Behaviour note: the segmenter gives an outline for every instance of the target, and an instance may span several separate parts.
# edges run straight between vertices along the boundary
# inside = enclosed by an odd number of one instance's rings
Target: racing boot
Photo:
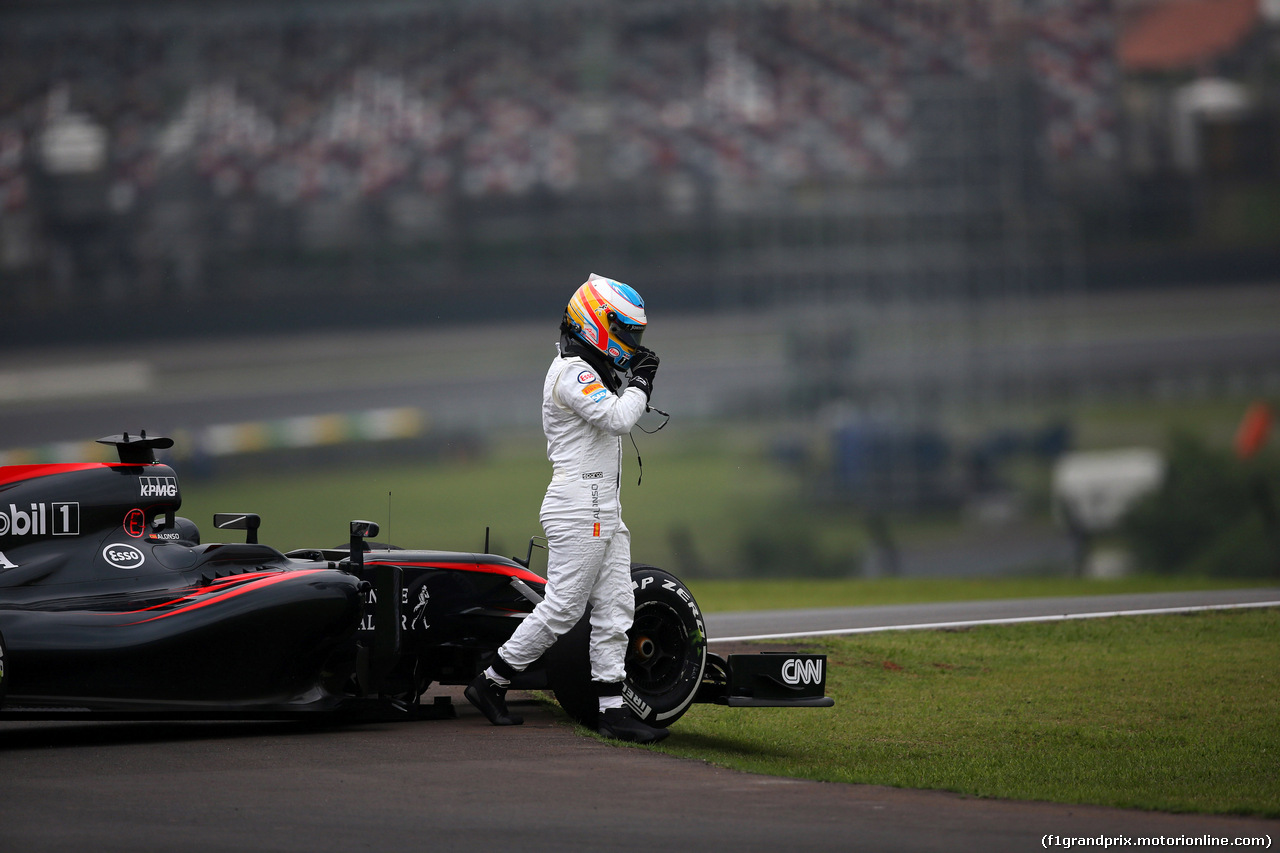
[[[597,720],[597,730],[599,734],[612,739],[641,744],[657,743],[668,735],[667,729],[653,727],[636,718],[623,701],[623,686],[621,682],[613,683],[593,682],[599,701],[599,714]]]
[[[655,743],[665,738],[669,733],[669,729],[653,727],[635,718],[628,707],[605,709],[599,713],[597,732],[606,737],[622,741],[644,744]]]
[[[505,701],[506,689],[516,672],[499,657],[495,657],[493,665],[477,676],[464,690],[464,696],[494,725],[501,726],[522,725],[523,716],[510,714]]]

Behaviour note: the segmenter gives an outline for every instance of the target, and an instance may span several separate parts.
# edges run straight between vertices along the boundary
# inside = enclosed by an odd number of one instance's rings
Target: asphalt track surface
[[[555,339],[554,318],[523,321],[256,335],[227,330],[216,338],[6,348],[0,340],[0,450],[85,441],[124,431],[164,434],[222,424],[402,406],[419,406],[438,433],[504,428],[538,428],[538,398]],[[978,380],[1076,388],[1085,378],[1101,387],[1147,387],[1158,378],[1183,377],[1188,384],[1267,370],[1274,381],[1280,358],[1280,332],[1271,320],[1280,309],[1280,288],[1267,284],[1182,291],[1141,291],[969,306],[912,304],[847,306],[864,327],[848,380],[865,389],[955,389]],[[801,318],[778,310],[666,316],[656,309],[645,342],[663,357],[654,403],[673,413],[675,425],[769,411],[786,417],[795,382],[811,380],[810,367],[795,362],[793,339]],[[972,327],[979,341],[955,336],[958,329]]]
[[[730,771],[637,748],[615,746],[579,733],[542,704],[520,701],[525,726],[494,729],[452,689],[436,689],[428,695],[450,695],[458,706],[456,719],[325,728],[293,723],[136,723],[0,722],[0,851],[184,851],[535,850],[721,850],[1024,851],[1041,848],[1044,837],[1280,838],[1280,820],[1153,813],[1091,807],[968,798],[947,793],[791,780]],[[845,614],[846,628],[887,627],[947,621],[940,617],[1013,618],[1079,611],[1086,600],[1041,600],[855,609]],[[1230,596],[1214,593],[1177,594],[1176,605],[1165,596],[1117,596],[1093,601],[1098,608],[1120,611],[1268,601],[1280,597],[1280,589],[1261,589]],[[792,623],[768,613],[757,624],[793,630],[812,629],[816,611],[801,611]],[[710,625],[724,625],[745,617],[723,614]],[[1207,844],[1183,849],[1220,849]]]

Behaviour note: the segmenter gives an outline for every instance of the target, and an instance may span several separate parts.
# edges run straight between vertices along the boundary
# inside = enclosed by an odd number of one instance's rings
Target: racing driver
[[[621,519],[619,499],[622,440],[647,409],[660,359],[639,343],[648,322],[642,297],[630,286],[592,273],[570,298],[561,324],[558,351],[548,370],[543,388],[542,419],[553,475],[541,507],[540,520],[548,540],[547,594],[498,652],[492,664],[465,689],[465,696],[495,725],[519,725],[523,718],[508,712],[504,696],[512,678],[536,660],[591,607],[589,653],[592,682],[599,700],[598,732],[609,738],[648,744],[666,737],[667,729],[651,727],[634,716],[623,701],[624,661],[635,609],[630,572],[630,532]]]

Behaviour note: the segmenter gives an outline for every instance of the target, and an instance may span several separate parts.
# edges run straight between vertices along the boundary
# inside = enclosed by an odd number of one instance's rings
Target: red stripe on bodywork
[[[123,463],[48,463],[5,466],[0,466],[0,485],[8,484],[36,478],[66,473],[104,468],[133,467],[142,467],[138,465],[127,465]]]
[[[132,614],[148,612],[174,606],[184,601],[192,600],[196,597],[218,591],[220,589],[267,577],[274,577],[281,574],[280,570],[274,570],[240,574],[214,579],[199,589],[195,589],[189,594],[159,604],[133,611],[124,611]]]
[[[517,578],[527,582],[545,584],[547,580],[526,569],[499,564],[455,562],[411,562],[389,561],[370,561],[365,565],[393,565],[467,571],[504,575]]]
[[[238,585],[228,590],[223,590],[228,583],[218,582],[196,591],[194,596],[187,596],[142,610],[132,612],[141,613],[168,607],[187,600],[191,603],[153,617],[126,624],[133,625],[142,624],[199,609],[297,577],[304,577],[322,570],[314,569],[285,572],[258,573],[225,579],[222,581],[242,581]]]

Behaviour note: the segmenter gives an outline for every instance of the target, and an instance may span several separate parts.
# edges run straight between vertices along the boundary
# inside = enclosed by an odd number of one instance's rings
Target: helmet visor
[[[611,337],[623,346],[628,355],[633,354],[640,344],[646,325],[628,323],[623,320],[614,312],[610,312],[608,317]]]

